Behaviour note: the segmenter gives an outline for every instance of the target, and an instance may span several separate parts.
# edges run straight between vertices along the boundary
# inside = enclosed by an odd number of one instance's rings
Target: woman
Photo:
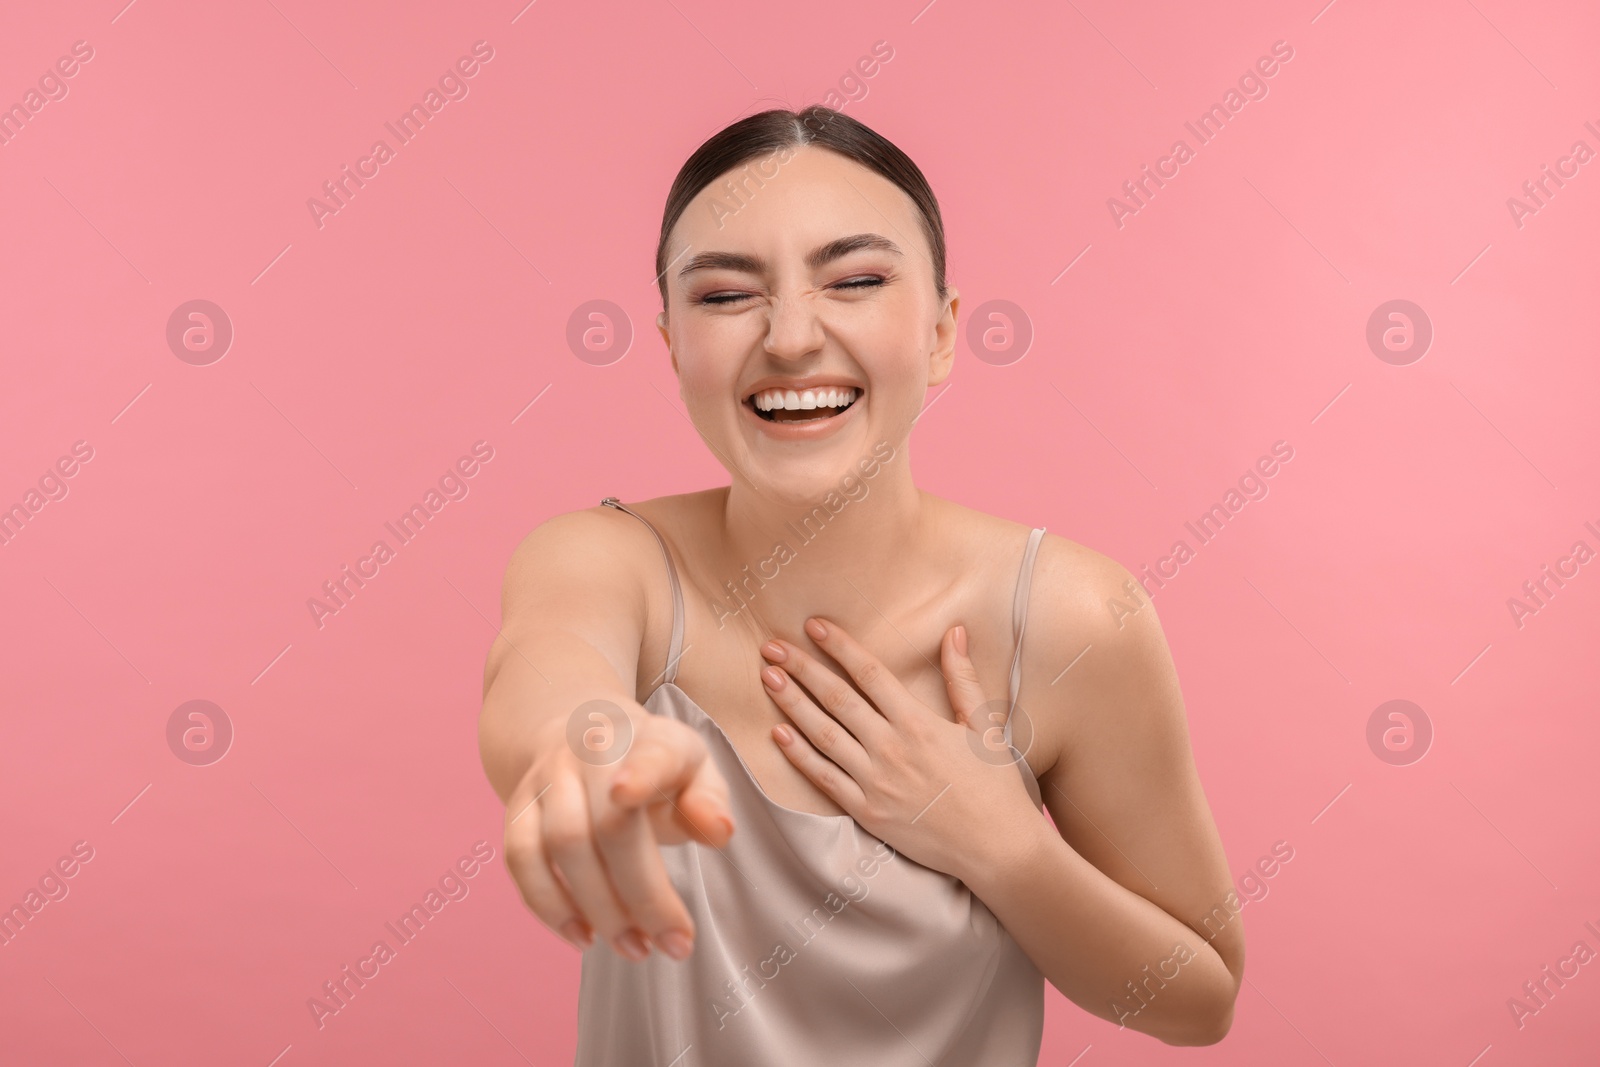
[[[1044,978],[1085,1010],[1174,1044],[1213,1044],[1227,1033],[1242,972],[1243,939],[1226,861],[1192,762],[1179,684],[1155,612],[1123,566],[1080,545],[928,494],[913,484],[907,440],[929,391],[952,372],[959,295],[947,285],[940,209],[920,170],[896,147],[851,117],[815,107],[755,114],[715,134],[686,161],[669,194],[656,261],[664,309],[658,320],[690,419],[730,475],[731,485],[624,506],[616,500],[546,521],[517,548],[505,575],[503,632],[488,656],[480,737],[485,770],[506,806],[506,861],[530,909],[583,951],[577,1064],[1035,1064],[1039,1052]]]

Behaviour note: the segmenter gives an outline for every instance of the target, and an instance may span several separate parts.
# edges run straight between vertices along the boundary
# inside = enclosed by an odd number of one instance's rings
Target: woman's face
[[[931,387],[947,378],[953,355],[957,293],[941,301],[935,290],[931,253],[914,202],[889,180],[829,149],[804,146],[780,151],[722,176],[702,190],[676,223],[667,247],[667,311],[658,319],[690,418],[733,478],[775,502],[811,507],[885,441],[899,453]]]

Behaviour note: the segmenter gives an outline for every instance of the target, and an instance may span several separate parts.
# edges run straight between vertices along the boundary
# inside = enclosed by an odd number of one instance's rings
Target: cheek
[[[719,388],[729,383],[737,375],[740,364],[754,343],[759,343],[759,336],[752,331],[752,319],[741,317],[698,316],[691,312],[680,321],[673,336],[677,352],[680,376],[685,387],[698,389]]]
[[[899,299],[878,304],[872,310],[839,325],[836,334],[869,377],[878,381],[881,389],[901,390],[926,384],[932,333],[923,327],[930,312],[917,301],[910,299]]]
[[[691,358],[680,354],[679,365],[680,387],[684,402],[692,408],[706,408],[723,402],[731,393],[733,379],[729,373],[718,366],[716,361],[703,355]]]
[[[726,327],[727,319],[713,327],[698,324],[681,331],[676,338],[678,358],[678,382],[682,400],[694,422],[702,425],[737,417],[737,382],[751,346]]]

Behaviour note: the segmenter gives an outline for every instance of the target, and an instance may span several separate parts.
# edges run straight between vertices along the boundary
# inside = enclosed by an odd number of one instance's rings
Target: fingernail
[[[967,636],[964,626],[957,626],[955,630],[954,639],[954,643],[956,650],[963,655],[968,655]]]
[[[658,936],[655,941],[672,959],[681,960],[688,957],[692,951],[692,942],[684,932],[673,929]]]
[[[761,671],[761,675],[765,683],[773,689],[780,689],[784,684],[784,674],[778,668],[769,666],[765,668]]]
[[[780,744],[788,745],[795,739],[790,728],[787,725],[781,724],[775,727],[775,735]]]
[[[782,646],[775,641],[770,641],[762,646],[761,651],[766,658],[779,662],[783,662],[786,658],[786,653]]]
[[[828,634],[828,630],[826,626],[820,619],[812,618],[807,621],[805,625],[805,629],[814,639],[821,640],[826,638]]]
[[[628,958],[637,962],[646,959],[649,954],[649,949],[642,935],[636,930],[630,928],[616,939],[616,945],[619,951]]]
[[[561,935],[577,947],[584,949],[588,948],[592,941],[593,936],[591,931],[586,931],[584,926],[577,918],[569,920],[561,926],[560,931]]]

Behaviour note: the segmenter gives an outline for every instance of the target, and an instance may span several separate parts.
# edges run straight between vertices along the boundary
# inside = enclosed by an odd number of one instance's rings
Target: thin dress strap
[[[1044,527],[1038,527],[1031,532],[1021,565],[1014,596],[1013,625],[1015,640],[1015,650],[1010,674],[1008,712],[1003,735],[1008,746],[1012,740],[1012,723],[1021,676],[1022,643],[1025,627],[1031,580],[1039,546],[1046,531]]]
[[[661,679],[667,683],[673,683],[677,674],[678,662],[681,657],[684,632],[684,604],[678,575],[666,542],[652,524],[641,515],[625,506],[616,497],[608,497],[601,500],[601,505],[611,507],[633,516],[645,524],[659,544],[666,562],[673,604],[673,620],[666,667]]]

